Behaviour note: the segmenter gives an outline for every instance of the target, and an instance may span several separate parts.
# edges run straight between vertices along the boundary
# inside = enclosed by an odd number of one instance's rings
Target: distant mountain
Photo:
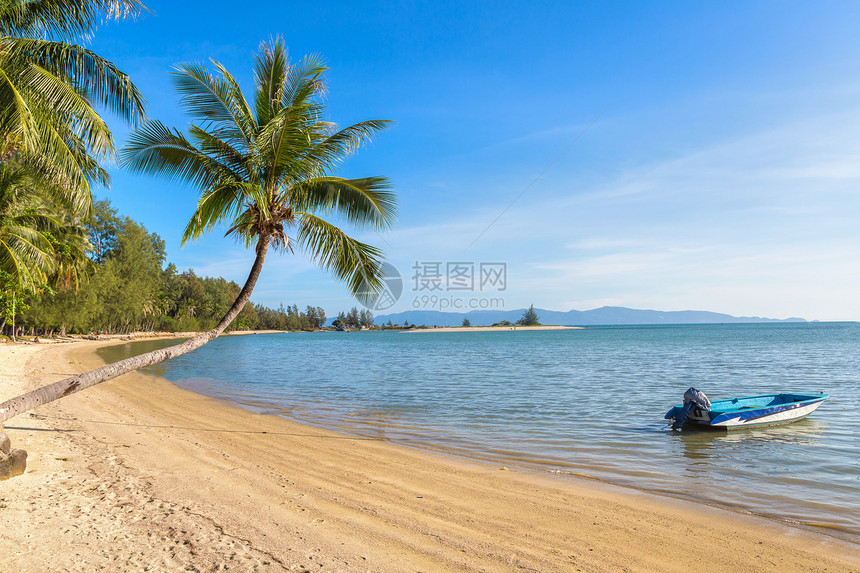
[[[759,317],[737,317],[726,314],[704,311],[666,311],[644,310],[608,306],[586,311],[573,311],[564,312],[541,309],[535,309],[542,324],[587,326],[592,325],[691,324],[790,322],[807,322],[801,318],[775,319]],[[473,326],[487,326],[505,320],[515,322],[522,317],[526,309],[508,310],[486,310],[463,313],[417,310],[377,316],[375,322],[379,325],[390,321],[395,324],[402,324],[407,320],[409,324],[447,326],[460,326],[466,317]]]

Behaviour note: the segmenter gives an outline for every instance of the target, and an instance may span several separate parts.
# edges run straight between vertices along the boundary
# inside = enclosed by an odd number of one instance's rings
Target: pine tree
[[[516,323],[524,326],[538,326],[540,325],[538,316],[534,309],[532,304],[527,311],[525,311],[521,319]]]

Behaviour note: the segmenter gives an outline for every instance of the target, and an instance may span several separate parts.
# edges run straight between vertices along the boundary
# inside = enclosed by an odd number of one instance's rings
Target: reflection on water
[[[682,454],[692,460],[713,460],[717,463],[742,448],[745,455],[753,459],[759,460],[781,455],[786,444],[804,447],[817,447],[827,426],[824,422],[807,418],[791,424],[760,428],[754,428],[729,431],[702,429],[686,430],[682,432],[674,431],[669,434],[682,445]]]
[[[163,376],[191,390],[227,400],[250,409],[348,433],[557,472],[583,474],[641,488],[663,491],[860,534],[860,410],[860,325],[852,323],[599,328],[574,331],[412,335],[388,332],[257,335],[219,339],[192,353],[145,371]],[[790,391],[829,392],[832,398],[806,419],[789,425],[728,432],[672,432],[662,417],[690,385],[702,389],[713,399]],[[104,349],[109,361],[165,343],[149,341]]]

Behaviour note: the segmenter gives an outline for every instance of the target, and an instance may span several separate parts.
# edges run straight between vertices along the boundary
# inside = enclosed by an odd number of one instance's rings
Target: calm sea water
[[[221,338],[192,353],[147,370],[192,390],[234,402],[254,410],[359,435],[557,473],[585,475],[621,484],[727,506],[842,532],[855,539],[860,533],[860,323],[814,323],[807,324],[611,327],[569,331],[422,334],[391,332],[279,334]],[[833,397],[805,420],[785,426],[727,433],[670,431],[662,417],[692,385],[714,399],[785,391],[828,392]],[[147,350],[153,342],[140,342],[105,350],[108,360]]]

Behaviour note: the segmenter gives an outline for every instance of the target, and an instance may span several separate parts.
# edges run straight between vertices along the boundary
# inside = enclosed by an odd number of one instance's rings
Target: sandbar
[[[402,332],[409,333],[431,333],[454,332],[490,332],[513,331],[542,331],[565,330],[581,330],[585,327],[563,326],[494,326],[492,327],[450,327],[418,328],[406,330]]]

